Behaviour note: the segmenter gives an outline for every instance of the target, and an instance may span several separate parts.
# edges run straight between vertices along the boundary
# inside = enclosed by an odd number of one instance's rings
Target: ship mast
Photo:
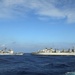
[[[6,51],[7,48],[5,47],[4,51]]]
[[[74,52],[74,47],[73,45],[72,52]]]

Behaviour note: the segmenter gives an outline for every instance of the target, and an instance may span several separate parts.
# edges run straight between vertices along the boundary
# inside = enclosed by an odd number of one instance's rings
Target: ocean
[[[10,56],[11,55],[5,56],[0,56],[0,75],[75,75],[75,56],[45,56],[33,55],[29,53],[25,53],[23,56],[19,56],[15,55],[17,56],[12,55]]]

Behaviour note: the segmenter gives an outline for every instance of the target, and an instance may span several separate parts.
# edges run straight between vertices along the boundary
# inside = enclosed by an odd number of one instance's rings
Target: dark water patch
[[[74,67],[75,65],[75,61],[71,61],[66,63],[69,64],[69,65]]]
[[[0,57],[0,64],[10,63],[11,62],[7,59],[1,59]]]
[[[13,57],[8,57],[7,59],[12,60],[16,59]]]
[[[29,72],[25,71],[21,71],[16,74],[21,75],[48,75],[44,73],[34,72]]]

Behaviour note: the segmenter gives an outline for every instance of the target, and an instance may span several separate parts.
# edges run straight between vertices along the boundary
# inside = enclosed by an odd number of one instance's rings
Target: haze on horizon
[[[75,1],[73,0],[0,0],[0,49],[4,48],[5,47],[14,49],[15,51],[19,51],[28,52],[37,51],[38,49],[49,48],[51,47],[60,49],[65,48],[65,49],[69,48],[73,48],[71,47],[75,46]]]

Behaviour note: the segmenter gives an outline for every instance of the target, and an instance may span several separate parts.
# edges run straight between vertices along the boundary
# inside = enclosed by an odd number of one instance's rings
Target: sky
[[[14,49],[14,51],[31,52],[39,50],[45,48],[51,48],[49,47],[61,49],[63,48],[67,49],[68,48],[73,48],[71,47],[75,46],[75,0],[0,0],[0,49],[7,47],[8,49],[10,48]]]

